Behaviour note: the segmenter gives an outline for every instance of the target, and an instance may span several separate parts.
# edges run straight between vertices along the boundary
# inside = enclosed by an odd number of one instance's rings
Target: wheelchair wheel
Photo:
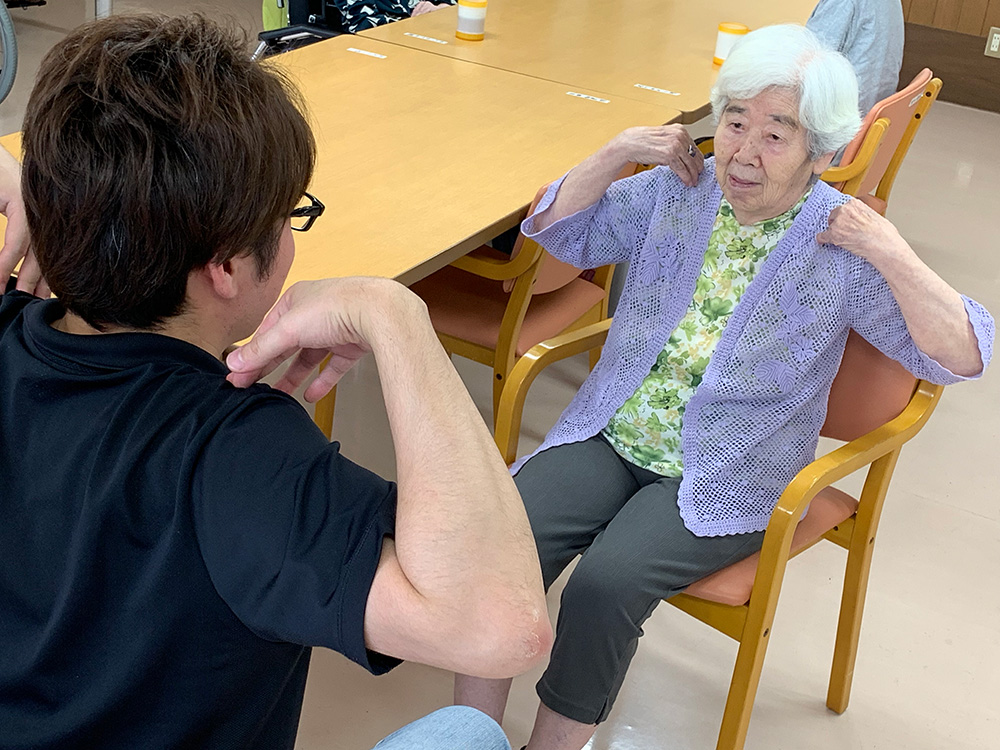
[[[13,24],[4,1],[0,0],[0,52],[2,56],[0,60],[0,103],[6,98],[12,87],[16,73],[18,56],[16,39]]]

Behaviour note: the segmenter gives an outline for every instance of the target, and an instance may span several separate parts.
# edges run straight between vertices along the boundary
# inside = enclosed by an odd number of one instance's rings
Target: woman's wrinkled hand
[[[628,161],[634,163],[666,166],[675,172],[685,185],[692,187],[697,184],[699,175],[704,170],[704,158],[684,126],[677,124],[648,127],[635,127],[625,130],[611,142]]]
[[[847,203],[832,209],[828,219],[828,228],[818,234],[816,238],[818,243],[836,245],[867,260],[878,268],[881,261],[889,255],[904,252],[912,252],[893,224],[861,201],[853,199]]]

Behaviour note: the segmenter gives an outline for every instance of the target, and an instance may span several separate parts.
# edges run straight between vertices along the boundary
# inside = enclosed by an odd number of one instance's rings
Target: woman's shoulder
[[[851,198],[825,183],[819,180],[812,188],[810,194],[793,222],[793,228],[796,234],[806,233],[802,236],[814,240],[816,234],[827,228],[830,213],[838,206],[848,202]]]
[[[814,185],[809,199],[807,205],[812,201],[816,207],[827,209],[827,213],[834,208],[850,201],[853,197],[834,188],[822,180],[818,180]]]

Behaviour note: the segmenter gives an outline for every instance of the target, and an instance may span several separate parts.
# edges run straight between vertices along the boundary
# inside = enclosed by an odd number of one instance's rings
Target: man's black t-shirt
[[[362,619],[384,536],[394,531],[395,487],[339,455],[293,399],[262,385],[239,391],[225,382],[226,367],[208,353],[179,340],[146,332],[77,337],[50,327],[64,312],[58,303],[11,292],[0,297],[0,748],[292,748],[301,706],[310,646],[329,646],[375,673],[388,670],[396,662],[365,650]]]

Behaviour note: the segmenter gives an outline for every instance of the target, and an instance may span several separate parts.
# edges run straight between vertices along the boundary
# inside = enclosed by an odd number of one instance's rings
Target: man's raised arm
[[[381,561],[369,595],[365,619],[366,645],[381,653],[482,677],[508,677],[527,670],[548,652],[551,638],[536,550],[522,502],[486,426],[436,336],[422,301],[401,285],[384,279],[354,278],[300,283],[290,288],[267,317],[253,340],[229,356],[230,380],[240,387],[256,381],[286,359],[294,359],[276,387],[290,392],[297,388],[327,354],[333,355],[329,365],[304,393],[309,401],[319,400],[367,350],[374,354],[379,370],[397,458],[398,504],[395,538],[384,543]]]

